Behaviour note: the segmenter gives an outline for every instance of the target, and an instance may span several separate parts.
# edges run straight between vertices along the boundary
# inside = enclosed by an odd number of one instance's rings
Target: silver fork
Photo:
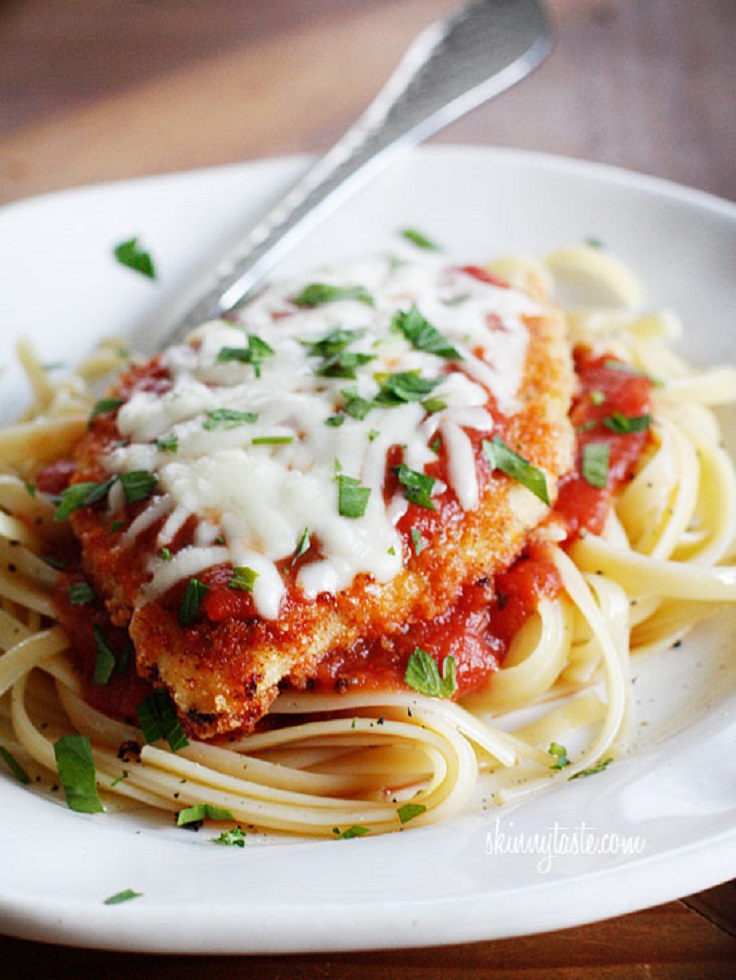
[[[418,143],[522,79],[545,58],[551,47],[551,31],[546,13],[538,0],[484,0],[463,7],[446,17],[432,23],[418,35],[380,93],[348,131],[246,235],[202,277],[168,314],[149,324],[135,341],[138,349],[151,352],[177,340],[199,323],[227,314],[246,301],[284,255],[322,219],[390,163],[400,151]]]

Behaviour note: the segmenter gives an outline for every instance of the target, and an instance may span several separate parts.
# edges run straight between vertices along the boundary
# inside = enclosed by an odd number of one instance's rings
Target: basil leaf
[[[370,488],[361,486],[357,479],[341,473],[337,475],[338,489],[338,509],[340,516],[352,518],[360,518],[364,516],[370,494]]]
[[[237,827],[225,830],[217,837],[212,838],[213,843],[228,846],[236,846],[241,848],[245,848],[246,833],[238,825]]]
[[[422,694],[433,697],[448,698],[457,690],[454,656],[445,657],[442,667],[442,677],[435,659],[429,654],[417,646],[408,659],[404,680],[407,685]]]
[[[220,363],[234,361],[253,365],[255,376],[261,377],[261,363],[269,357],[274,356],[275,352],[271,346],[256,335],[247,334],[248,347],[224,347],[219,351],[216,361]]]
[[[337,301],[348,300],[354,300],[372,306],[375,304],[373,298],[365,288],[359,285],[348,287],[343,287],[320,282],[313,282],[305,287],[293,300],[294,305],[303,308],[314,307]]]
[[[97,791],[95,768],[91,750],[91,740],[85,735],[64,735],[54,743],[54,751],[58,775],[63,788],[68,806],[74,811],[88,813],[103,812],[103,807]]]
[[[145,470],[133,470],[120,475],[119,479],[124,491],[127,503],[135,503],[149,498],[153,493],[157,483],[157,479],[155,475]]]
[[[150,253],[139,246],[139,240],[137,236],[120,243],[114,247],[114,256],[119,263],[151,279],[156,279],[156,274],[154,264]]]
[[[582,464],[582,476],[592,486],[603,489],[607,486],[610,452],[610,447],[608,443],[598,442],[593,442],[583,445]]]
[[[86,582],[78,582],[69,586],[67,590],[67,598],[70,604],[74,606],[85,605],[95,600],[95,594],[90,585]]]
[[[116,658],[105,633],[100,627],[93,625],[93,632],[97,650],[97,654],[93,676],[94,683],[100,685],[104,685],[108,683],[116,667]]]
[[[60,503],[55,516],[56,521],[66,520],[72,512],[95,503],[104,498],[115,481],[116,477],[112,477],[102,483],[82,482],[69,486],[62,491]]]
[[[0,746],[0,756],[9,770],[17,781],[25,785],[30,784],[31,780],[27,772],[10,751],[3,746]]]
[[[189,824],[203,821],[204,819],[219,820],[234,820],[234,816],[230,810],[207,803],[193,805],[180,811],[177,815],[177,826],[185,826]]]
[[[335,839],[349,839],[363,836],[369,833],[369,829],[367,827],[360,825],[353,825],[341,832],[339,827],[332,828],[335,835]]]
[[[179,609],[178,618],[180,626],[184,627],[193,622],[196,617],[200,604],[209,590],[208,586],[201,582],[195,578],[191,578],[187,584]]]
[[[294,559],[295,560],[304,555],[308,551],[311,546],[311,541],[309,531],[306,526],[301,533],[295,552]]]
[[[550,501],[545,474],[531,463],[505,445],[497,434],[492,441],[483,440],[483,450],[492,468],[500,470],[523,485],[549,507]]]
[[[407,822],[426,812],[426,806],[422,804],[417,804],[407,803],[397,808],[397,814],[402,824]]]
[[[439,247],[436,243],[423,233],[413,228],[407,228],[402,230],[401,235],[407,240],[418,247],[426,250],[439,251]]]
[[[186,747],[189,743],[178,721],[174,704],[167,689],[160,687],[154,689],[151,693],[136,709],[136,715],[144,735],[146,742],[150,744],[163,739],[167,741],[171,750],[175,752],[182,748]]]
[[[619,434],[626,434],[648,430],[651,422],[651,416],[647,414],[636,416],[626,416],[620,412],[615,412],[610,416],[603,419],[604,425],[610,430]]]
[[[341,393],[346,400],[344,410],[346,414],[358,420],[363,420],[373,407],[372,403],[358,395],[356,391],[344,390]]]
[[[177,453],[179,446],[179,442],[177,434],[165,437],[160,437],[155,440],[155,444],[156,448],[163,452]]]
[[[142,893],[134,891],[133,889],[128,888],[108,897],[104,902],[105,905],[117,905],[129,901],[138,897],[142,897]]]
[[[206,420],[203,424],[203,428],[209,432],[219,426],[223,426],[229,429],[238,426],[243,423],[254,423],[258,418],[257,413],[226,408],[205,411]]]
[[[424,400],[440,382],[441,378],[430,379],[421,377],[417,372],[399,372],[387,375],[378,375],[376,379],[381,387],[374,401],[375,406],[389,406]]]
[[[255,582],[259,575],[259,573],[249,567],[243,566],[237,566],[233,568],[233,573],[228,586],[232,588],[252,593]]]
[[[436,480],[427,474],[413,470],[403,463],[398,466],[391,468],[404,488],[404,497],[411,502],[430,510],[436,510],[431,495],[432,490]]]
[[[397,311],[392,320],[391,329],[401,333],[415,349],[427,352],[449,360],[462,360],[462,356],[420,312],[416,305],[413,305],[408,312]]]
[[[416,527],[411,527],[410,532],[415,555],[419,556],[426,547],[428,543],[427,539],[422,534]]]
[[[124,403],[122,398],[106,398],[98,401],[96,403],[93,407],[88,418],[88,424],[99,415],[113,411]]]
[[[571,764],[570,763],[565,747],[555,742],[551,742],[547,753],[556,761],[549,767],[554,770],[559,770]]]
[[[608,757],[601,760],[594,766],[580,771],[569,777],[570,781],[577,778],[585,777],[599,773],[606,769],[613,761],[612,757]]]

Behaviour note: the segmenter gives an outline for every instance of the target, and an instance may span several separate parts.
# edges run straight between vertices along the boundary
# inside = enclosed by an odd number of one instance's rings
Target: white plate
[[[607,770],[509,810],[478,810],[440,827],[346,841],[265,843],[251,838],[244,849],[214,846],[206,830],[194,835],[141,815],[81,815],[28,791],[0,773],[0,930],[23,937],[115,949],[182,952],[286,952],[425,945],[495,938],[563,928],[657,904],[721,882],[736,874],[736,659],[734,615],[726,612],[697,631],[680,649],[636,666],[636,751]],[[689,331],[683,346],[701,364],[734,360],[733,271],[736,266],[736,207],[707,195],[599,166],[510,151],[448,147],[425,149],[409,157],[320,227],[284,265],[302,267],[384,246],[401,227],[419,227],[467,262],[515,249],[537,253],[594,236],[636,268],[646,282],[652,302],[681,311]],[[8,366],[0,381],[0,415],[8,421],[27,396],[19,371],[11,365],[14,338],[25,334],[37,341],[44,361],[71,360],[89,349],[95,338],[128,332],[160,308],[245,217],[254,217],[303,169],[306,160],[289,159],[77,190],[10,206],[0,216],[0,362]],[[112,246],[136,234],[154,255],[161,278],[153,284],[112,261]],[[104,906],[104,898],[130,887],[143,896],[118,906]]]

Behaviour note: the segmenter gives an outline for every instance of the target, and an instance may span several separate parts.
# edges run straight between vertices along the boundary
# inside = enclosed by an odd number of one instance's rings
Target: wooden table
[[[0,11],[0,203],[81,184],[326,148],[344,129],[377,90],[418,28],[455,5],[451,0],[97,0],[6,0]],[[669,178],[733,199],[736,187],[733,50],[736,46],[736,3],[722,0],[548,0],[559,29],[556,50],[546,64],[520,86],[444,131],[440,141],[512,146],[601,161]],[[429,976],[578,977],[593,971],[600,976],[730,976],[736,959],[736,885],[730,883],[693,897],[598,924],[538,936],[424,950],[310,956],[190,959],[67,949],[0,937],[0,954],[16,976],[145,977],[219,976]]]

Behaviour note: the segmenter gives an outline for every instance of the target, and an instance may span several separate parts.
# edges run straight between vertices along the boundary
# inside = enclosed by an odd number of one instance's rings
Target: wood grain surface
[[[0,204],[81,184],[328,148],[380,87],[414,34],[434,17],[455,7],[451,0],[0,0]],[[736,2],[732,0],[548,0],[557,25],[557,47],[547,62],[524,83],[445,130],[440,141],[519,147],[600,161],[671,179],[732,199],[736,198],[736,79]],[[0,957],[13,977],[304,977],[647,977],[731,977],[736,963],[736,887],[732,882],[683,900],[600,923],[544,935],[432,949],[329,955],[183,958],[68,949],[11,938],[0,938]]]

